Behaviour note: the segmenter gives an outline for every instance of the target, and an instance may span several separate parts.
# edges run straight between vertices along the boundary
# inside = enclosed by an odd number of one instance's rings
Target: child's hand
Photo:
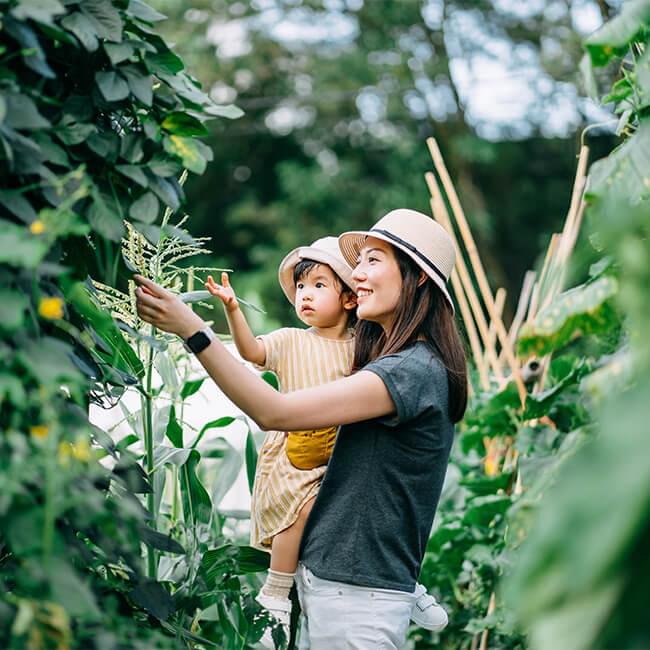
[[[211,275],[208,276],[208,279],[205,285],[208,291],[213,295],[219,298],[223,303],[228,312],[233,312],[240,307],[239,305],[234,291],[230,285],[228,275],[225,271],[221,276],[221,284],[216,283]]]

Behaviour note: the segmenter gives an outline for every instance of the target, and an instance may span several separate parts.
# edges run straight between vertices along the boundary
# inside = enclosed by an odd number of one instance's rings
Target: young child
[[[284,328],[256,338],[248,325],[226,274],[222,274],[222,285],[216,284],[210,275],[206,288],[222,300],[233,339],[241,356],[261,369],[274,371],[279,378],[280,390],[285,393],[326,383],[350,375],[354,352],[353,326],[355,319],[356,297],[353,291],[352,270],[344,260],[335,237],[324,237],[308,247],[300,247],[290,252],[281,262],[278,275],[281,288],[294,307],[299,318],[310,329]],[[251,506],[251,545],[271,552],[270,571],[257,599],[288,631],[291,608],[289,594],[297,567],[302,533],[334,446],[336,426],[324,429],[290,432],[268,432],[259,454]],[[416,589],[417,598],[413,608],[413,620],[421,626],[434,630],[441,630],[447,623],[447,614],[419,584]],[[268,629],[261,641],[264,647],[275,648]]]

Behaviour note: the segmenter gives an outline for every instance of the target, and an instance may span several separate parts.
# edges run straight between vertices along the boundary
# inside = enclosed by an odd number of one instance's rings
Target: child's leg
[[[300,543],[307,519],[313,505],[314,497],[307,501],[303,506],[299,513],[297,520],[288,528],[282,531],[275,536],[272,541],[272,552],[270,566],[272,570],[290,573],[295,573],[297,566]]]
[[[297,567],[300,543],[307,519],[313,505],[314,497],[304,504],[295,523],[279,533],[273,538],[270,568],[267,578],[262,590],[265,594],[279,598],[288,598],[289,593]]]

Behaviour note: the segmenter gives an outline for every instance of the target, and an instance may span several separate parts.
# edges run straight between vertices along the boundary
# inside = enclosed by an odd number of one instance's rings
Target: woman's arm
[[[284,430],[302,430],[350,423],[387,415],[395,412],[395,407],[383,381],[374,373],[361,371],[352,376],[317,387],[285,394],[279,393],[237,361],[218,340],[214,340],[197,358],[224,394],[263,429]],[[141,276],[135,276],[136,282],[140,285],[136,291],[138,313],[142,319],[165,331],[187,338],[205,326],[204,322],[186,305],[173,294]]]
[[[265,364],[266,354],[264,343],[254,336],[240,307],[234,290],[229,283],[228,274],[224,271],[221,278],[222,284],[220,285],[213,280],[212,276],[209,276],[205,286],[211,294],[219,298],[223,303],[228,325],[236,347],[240,355],[246,360],[261,366]]]

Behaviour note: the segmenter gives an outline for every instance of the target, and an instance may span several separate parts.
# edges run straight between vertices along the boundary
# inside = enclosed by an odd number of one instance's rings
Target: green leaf
[[[181,136],[204,136],[208,135],[208,131],[204,125],[196,118],[184,112],[175,111],[168,114],[162,122],[161,127],[173,134]]]
[[[124,159],[131,163],[140,163],[144,155],[143,146],[145,139],[140,133],[130,133],[120,138],[120,156]]]
[[[128,84],[124,78],[114,71],[108,72],[97,72],[95,76],[95,80],[100,91],[105,100],[109,102],[120,101],[129,96],[129,88]]]
[[[180,58],[174,54],[170,49],[165,51],[154,54],[147,54],[145,57],[145,64],[149,70],[151,72],[155,74],[164,74],[175,75],[184,69],[184,65]]]
[[[106,345],[110,346],[111,352],[108,356],[110,363],[118,369],[132,374],[140,378],[144,376],[144,367],[132,348],[125,339],[109,313],[92,301],[88,288],[82,283],[76,282],[67,288],[65,292],[66,298],[89,325],[91,325]]]
[[[249,428],[247,433],[245,451],[246,469],[249,488],[250,493],[253,494],[253,489],[258,455],[254,438],[252,432]]]
[[[204,377],[199,379],[187,381],[183,386],[180,395],[183,400],[198,392],[203,384],[206,378]]]
[[[71,163],[65,150],[53,142],[50,136],[43,132],[38,131],[31,134],[31,138],[37,143],[40,148],[42,153],[47,161],[56,165],[69,168]]]
[[[278,378],[276,374],[270,371],[265,371],[261,373],[261,378],[267,383],[272,386],[275,390],[279,390],[279,383]]]
[[[65,13],[65,9],[58,0],[19,0],[18,4],[10,10],[12,15],[21,20],[26,20],[31,19],[35,21],[47,24],[51,24],[55,16]]]
[[[104,49],[109,59],[113,66],[116,66],[120,63],[129,59],[134,54],[135,48],[129,43],[108,43],[104,43]]]
[[[17,331],[21,326],[23,322],[24,313],[29,303],[27,297],[24,293],[20,293],[7,289],[0,289],[0,329],[11,332]]]
[[[586,39],[585,46],[591,57],[594,66],[604,66],[612,59],[624,55],[629,44],[650,20],[650,0],[629,0],[622,4],[621,12]]]
[[[114,7],[112,2],[105,0],[84,0],[80,5],[80,9],[91,22],[99,36],[110,41],[118,43],[122,41],[122,37],[123,23],[118,10]]]
[[[4,97],[6,103],[7,113],[5,123],[12,128],[19,130],[23,130],[42,129],[51,127],[50,122],[41,115],[32,99],[25,95],[21,94],[6,94]]]
[[[35,268],[45,256],[49,248],[48,243],[42,238],[32,235],[27,228],[12,223],[4,220],[0,220],[0,263],[27,268]]]
[[[112,131],[107,131],[100,133],[93,133],[86,139],[86,145],[95,153],[100,157],[112,162],[116,160],[120,149],[120,139],[118,135]]]
[[[133,601],[159,620],[166,620],[174,610],[174,602],[168,592],[161,584],[154,580],[143,580],[130,592],[129,596]]]
[[[180,158],[185,168],[198,174],[202,174],[205,170],[207,162],[201,154],[197,145],[192,139],[175,135],[163,138],[163,144],[165,151]]]
[[[132,218],[145,223],[150,224],[156,221],[159,213],[159,202],[155,195],[151,192],[147,192],[132,203],[129,209],[129,214]]]
[[[120,71],[127,81],[131,94],[146,106],[151,107],[153,100],[153,84],[154,78],[150,75],[144,74],[140,72],[137,66],[133,65],[120,67]]]
[[[203,108],[205,112],[211,115],[228,118],[229,119],[236,119],[244,115],[244,113],[240,108],[233,104],[227,105],[221,105],[212,104]]]
[[[74,35],[85,49],[90,52],[94,52],[98,49],[99,45],[98,35],[93,22],[83,14],[79,12],[74,12],[62,18],[61,25]]]
[[[154,451],[154,471],[165,465],[174,465],[180,467],[186,462],[192,450],[174,447],[167,447],[163,445],[158,445]]]
[[[199,433],[196,438],[192,444],[192,448],[195,448],[202,438],[207,431],[213,428],[220,428],[228,426],[237,420],[238,418],[230,416],[225,416],[207,423],[207,424],[202,427]]]
[[[52,337],[42,337],[37,340],[30,340],[20,352],[19,356],[23,364],[41,384],[54,384],[68,381],[83,382],[83,378],[79,371],[72,361],[73,350],[70,345]]]
[[[243,573],[254,573],[264,571],[268,569],[270,562],[270,553],[259,550],[250,546],[243,545],[238,547],[236,558],[239,570]]]
[[[22,383],[18,378],[11,374],[4,373],[0,373],[0,406],[6,397],[15,407],[21,407],[25,400],[26,399],[25,390]]]
[[[96,126],[93,124],[76,123],[63,126],[57,126],[53,133],[66,145],[75,145],[80,144],[89,138],[96,130]]]
[[[160,13],[141,0],[130,0],[126,11],[128,15],[148,23],[153,23],[161,21],[167,18],[165,15]]]
[[[140,529],[140,534],[143,541],[151,547],[161,551],[184,555],[185,551],[181,545],[175,540],[167,535],[158,532],[147,526],[142,526]]]
[[[468,505],[463,517],[463,522],[467,524],[472,524],[481,527],[487,527],[491,525],[496,517],[503,515],[511,505],[511,497],[494,495],[475,497]]]
[[[550,305],[536,316],[533,322],[522,327],[518,342],[518,350],[521,355],[534,354],[541,356],[561,348],[575,338],[590,333],[604,333],[609,331],[619,322],[610,300],[618,292],[618,284],[613,277],[603,277],[590,284],[581,286],[562,294]]]
[[[180,199],[174,185],[169,181],[163,178],[157,177],[151,173],[147,173],[149,180],[150,188],[163,203],[175,211],[180,207]]]
[[[169,412],[169,417],[165,435],[172,443],[177,448],[183,448],[183,431],[175,416],[175,407],[172,405]]]
[[[183,504],[183,509],[185,516],[187,522],[197,523],[198,522],[208,523],[211,519],[212,507],[212,502],[209,495],[197,475],[196,468],[200,459],[200,454],[193,448],[187,461],[182,467],[180,471],[181,481],[181,493]]]
[[[70,616],[84,620],[99,620],[101,615],[93,593],[89,587],[62,558],[58,558],[47,569],[47,573],[50,583],[50,599],[61,605]]]
[[[216,478],[213,480],[211,488],[212,501],[217,508],[225,495],[230,489],[239,475],[242,463],[242,458],[240,453],[228,444],[228,447],[219,464]]]
[[[0,190],[0,203],[12,213],[18,217],[25,223],[30,224],[39,217],[29,201],[25,198],[20,190]]]
[[[104,237],[112,241],[120,242],[125,233],[125,228],[121,217],[110,209],[110,207],[102,200],[96,198],[87,211],[87,217],[88,221],[94,230]]]
[[[129,165],[119,164],[115,165],[115,169],[123,175],[132,180],[142,187],[148,187],[148,180],[142,168],[136,165]]]

